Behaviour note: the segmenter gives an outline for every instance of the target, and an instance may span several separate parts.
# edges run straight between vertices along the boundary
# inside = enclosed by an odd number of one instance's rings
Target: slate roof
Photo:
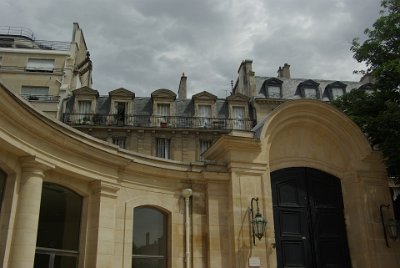
[[[296,78],[277,78],[282,81],[282,99],[300,99],[301,97],[297,91],[299,84],[305,81],[310,79]],[[276,78],[277,77],[267,77],[255,76],[256,88],[257,95],[253,98],[257,99],[261,99],[266,98],[266,93],[264,90],[263,85],[265,81],[272,78]],[[326,92],[326,87],[330,84],[336,82],[336,80],[331,80],[311,79],[319,84],[318,88],[320,92],[319,97],[321,95],[320,100],[325,101],[330,101],[328,96]],[[346,90],[348,92],[355,88],[359,88],[363,83],[351,81],[339,81],[347,85]]]

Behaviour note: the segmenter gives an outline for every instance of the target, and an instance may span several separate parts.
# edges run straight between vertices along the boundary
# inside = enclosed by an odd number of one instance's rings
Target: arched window
[[[63,268],[71,268],[78,267],[80,226],[81,222],[82,201],[82,197],[76,193],[62,186],[50,183],[43,183],[39,220],[34,267],[37,268],[58,267]]]
[[[4,194],[5,185],[6,179],[6,175],[0,168],[0,211],[1,213],[2,202]]]
[[[148,207],[138,207],[134,209],[133,243],[132,262],[132,268],[167,268],[167,215],[156,208]]]

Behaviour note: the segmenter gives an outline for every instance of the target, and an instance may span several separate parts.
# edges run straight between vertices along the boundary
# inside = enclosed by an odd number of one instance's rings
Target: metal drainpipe
[[[190,240],[190,213],[189,208],[190,198],[192,195],[192,189],[187,188],[189,189],[183,189],[182,192],[182,196],[184,197],[185,201],[185,237],[186,241],[185,246],[186,250],[185,251],[185,266],[186,268],[190,268],[191,267],[191,263]]]

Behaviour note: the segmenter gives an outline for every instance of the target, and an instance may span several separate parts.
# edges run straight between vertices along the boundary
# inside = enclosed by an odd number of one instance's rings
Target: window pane
[[[37,241],[37,247],[57,249],[74,250],[79,250],[79,238],[81,217],[82,199],[79,195],[63,187],[49,183],[44,183],[42,193]]]
[[[69,256],[55,256],[54,263],[54,268],[72,268],[77,267],[77,257]]]
[[[34,264],[34,268],[45,268],[50,267],[49,265],[50,259],[50,255],[46,254],[40,254],[36,253],[35,255]]]
[[[161,158],[170,159],[170,139],[161,138],[157,138],[156,141],[156,156]]]
[[[212,142],[211,140],[200,140],[200,154],[199,159],[200,161],[204,161],[204,156],[202,154],[211,146]]]
[[[121,148],[126,148],[126,138],[124,137],[113,137],[112,140],[114,145],[116,145],[120,147]]]
[[[159,104],[158,103],[157,108],[158,115],[165,116],[170,116],[170,105],[168,104]]]
[[[49,94],[49,88],[47,87],[42,87],[26,86],[22,86],[21,89],[21,95],[24,96],[45,96]]]
[[[139,259],[143,260],[143,256],[146,260],[146,263],[161,263],[155,259],[165,258],[167,253],[166,245],[167,241],[166,238],[167,216],[163,213],[156,209],[147,207],[139,207],[134,209],[134,219],[133,242],[133,254],[134,259]],[[156,267],[165,267],[163,266],[153,266]],[[165,261],[160,262],[165,264]]]
[[[276,86],[268,86],[268,97],[271,98],[281,98],[281,88]]]
[[[1,210],[3,197],[4,193],[6,179],[6,175],[1,169],[0,171],[0,212]]]
[[[90,114],[91,110],[91,101],[79,101],[78,103],[79,113],[82,114]]]
[[[28,59],[27,68],[27,70],[32,71],[53,71],[54,65],[54,59]]]
[[[332,91],[332,96],[334,100],[343,95],[343,89],[341,88],[333,88],[331,89]]]
[[[317,98],[316,89],[312,88],[305,88],[304,91],[305,98],[317,99],[315,98]]]

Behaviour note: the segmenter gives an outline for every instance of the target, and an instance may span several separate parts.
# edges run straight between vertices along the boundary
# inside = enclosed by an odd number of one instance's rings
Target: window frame
[[[320,84],[310,79],[308,80],[306,80],[300,83],[299,83],[296,95],[300,95],[302,98],[307,99],[315,99],[319,100],[321,95],[320,94],[319,86]],[[306,89],[311,89],[315,90],[315,98],[312,98],[306,97]]]
[[[265,79],[263,86],[264,93],[266,97],[266,98],[275,99],[282,99],[283,93],[282,94],[282,89],[283,81],[277,78],[271,78],[266,80]],[[273,87],[279,88],[279,97],[272,97],[269,91],[269,90],[272,86]]]
[[[151,258],[158,259],[163,258],[165,261],[165,268],[169,267],[170,259],[170,236],[171,232],[170,228],[171,224],[170,219],[170,214],[166,211],[158,207],[150,205],[143,205],[137,206],[132,208],[132,250],[130,255],[132,263],[131,267],[133,267],[133,262],[134,258]],[[136,223],[135,214],[135,209],[149,209],[155,211],[159,213],[163,216],[163,228],[162,226],[164,237],[165,235],[164,242],[165,249],[164,255],[154,255],[138,254],[134,254],[135,231],[135,221]]]
[[[156,137],[155,140],[155,156],[164,159],[171,159],[172,155],[171,148],[172,150],[172,140],[171,138],[161,137]],[[159,153],[161,149],[159,149],[159,145],[161,141],[164,141],[164,145],[163,143],[164,149],[162,150],[163,152],[163,154],[159,154]],[[168,153],[166,150],[167,148],[168,147]],[[166,145],[167,143],[168,145],[167,147]],[[167,142],[168,140],[168,143]]]
[[[28,72],[38,72],[53,73],[55,68],[55,59],[39,58],[28,58],[25,70]],[[42,62],[42,64],[39,63]],[[51,63],[53,64],[48,64]]]

